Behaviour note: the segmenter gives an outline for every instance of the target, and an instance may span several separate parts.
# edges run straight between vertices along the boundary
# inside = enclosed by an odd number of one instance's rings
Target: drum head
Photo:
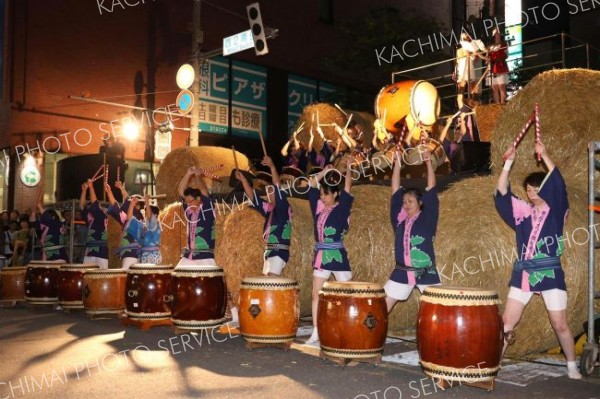
[[[86,263],[84,264],[63,264],[60,266],[60,270],[63,271],[79,271],[93,269],[99,269],[99,266],[95,264],[90,263]]]
[[[295,167],[291,166],[286,166],[282,168],[282,175],[287,175],[291,176],[295,178],[299,177],[304,176],[304,172],[301,170]]]
[[[224,270],[220,267],[212,265],[179,265],[173,270],[172,274],[173,276],[188,277],[199,277],[203,276],[207,277],[224,276]]]
[[[65,262],[57,263],[39,262],[35,262],[35,264],[32,260],[26,267],[31,268],[42,268],[59,269],[64,263]]]
[[[21,273],[26,271],[27,269],[27,267],[21,266],[8,266],[10,267],[6,267],[1,270],[0,273],[4,274],[7,273]]]
[[[117,277],[121,276],[126,277],[127,273],[126,269],[119,268],[117,269],[89,269],[85,271],[84,278],[94,278],[99,279],[109,277]]]
[[[332,282],[325,282],[319,293],[321,295],[335,295],[359,297],[385,297],[386,295],[384,289],[380,284],[367,282],[358,282],[354,281],[344,282],[330,281]]]
[[[247,277],[243,279],[241,284],[241,288],[250,289],[264,289],[268,290],[281,289],[298,289],[298,284],[295,280],[279,276],[253,276],[251,277]]]
[[[442,286],[431,286],[426,288],[420,299],[423,302],[452,306],[472,306],[495,305],[500,303],[498,293],[494,290],[487,290],[478,288],[468,287]]]
[[[131,274],[140,274],[163,273],[169,273],[173,271],[173,265],[167,265],[145,264],[134,264],[129,268],[128,273]]]
[[[419,121],[426,126],[431,126],[436,122],[439,116],[440,108],[440,102],[437,90],[432,84],[426,81],[418,81],[411,90],[410,97],[410,104],[411,116],[415,121]]]

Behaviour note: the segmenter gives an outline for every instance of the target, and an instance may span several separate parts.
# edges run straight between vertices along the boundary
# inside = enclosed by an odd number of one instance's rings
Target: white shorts
[[[322,269],[314,269],[313,276],[325,279],[329,279],[332,273],[337,281],[343,282],[351,280],[352,276],[352,271],[333,271]]]
[[[545,303],[547,311],[561,311],[567,309],[567,295],[566,291],[558,289],[552,289],[550,290],[542,291],[541,294]],[[507,297],[527,305],[535,292],[527,292],[523,291],[519,288],[514,287],[510,287],[508,295]]]
[[[281,257],[277,256],[272,256],[274,257],[269,257],[264,260],[263,271],[263,275],[267,275],[270,273],[276,275],[281,275],[283,270],[286,265],[286,263]]]
[[[492,82],[493,85],[500,85],[504,84],[504,85],[508,84],[508,74],[501,74],[493,77]]]
[[[216,266],[216,262],[215,262],[214,258],[210,258],[204,259],[194,260],[187,258],[182,257],[176,266],[190,266],[194,265],[199,266],[205,265],[210,266]]]
[[[384,286],[385,291],[387,296],[399,301],[403,301],[409,298],[412,292],[416,285],[403,284],[392,280],[388,280]],[[442,284],[435,284],[425,285],[417,284],[416,286],[422,294],[424,289],[430,286],[439,285]]]
[[[101,269],[108,269],[108,259],[101,258],[93,256],[84,256],[83,264],[84,263],[88,263],[95,264]]]
[[[139,262],[138,258],[130,257],[126,257],[121,260],[121,265],[122,269],[128,270],[132,265],[139,263]]]

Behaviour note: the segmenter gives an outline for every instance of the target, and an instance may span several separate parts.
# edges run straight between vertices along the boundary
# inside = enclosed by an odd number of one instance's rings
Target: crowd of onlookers
[[[17,210],[8,211],[0,211],[0,255],[6,257],[6,265],[15,266],[25,266],[32,260],[40,260],[42,257],[40,242],[41,233],[39,224],[40,214],[29,210],[21,213]],[[75,245],[72,263],[82,262],[84,248],[76,244],[84,244],[87,232],[87,228],[81,216],[81,212],[77,210],[75,213],[75,226],[74,241]],[[65,246],[69,246],[72,211],[68,210],[60,212],[63,223],[63,228],[61,232],[61,241]]]

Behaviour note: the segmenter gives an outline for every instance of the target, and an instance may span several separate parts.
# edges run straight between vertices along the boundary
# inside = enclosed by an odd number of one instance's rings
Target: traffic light
[[[250,4],[246,7],[255,48],[256,55],[264,55],[268,53],[268,49],[260,11],[259,2]]]

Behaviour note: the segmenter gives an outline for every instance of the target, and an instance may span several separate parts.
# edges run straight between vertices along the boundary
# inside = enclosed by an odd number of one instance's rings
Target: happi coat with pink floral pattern
[[[520,260],[542,259],[561,256],[564,250],[563,231],[569,207],[565,182],[556,166],[545,178],[538,192],[538,196],[545,201],[544,207],[539,209],[513,195],[509,186],[506,194],[502,195],[496,190],[495,197],[495,205],[502,219],[516,232],[517,254]],[[556,269],[538,270],[532,273],[513,270],[509,286],[520,288],[524,291],[538,292],[557,288],[566,291],[564,272],[561,267]]]

